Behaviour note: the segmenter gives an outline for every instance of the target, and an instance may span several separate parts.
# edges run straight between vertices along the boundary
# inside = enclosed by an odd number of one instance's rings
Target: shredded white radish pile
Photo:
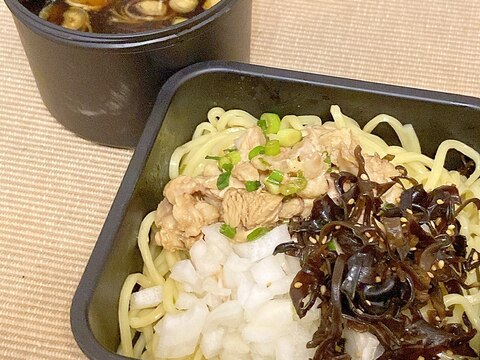
[[[295,275],[300,269],[299,259],[281,254],[273,256],[273,251],[278,244],[291,241],[286,225],[281,225],[255,241],[242,244],[234,244],[219,233],[219,223],[203,229],[204,239],[196,242],[190,251],[190,259],[178,262],[173,268],[170,277],[182,284],[184,292],[180,293],[175,305],[179,312],[167,313],[155,326],[155,357],[161,359],[185,357],[194,353],[199,346],[205,359],[226,360],[306,360],[314,355],[315,349],[307,349],[306,345],[319,326],[320,310],[313,308],[302,320],[295,313],[289,294],[290,285]],[[378,343],[376,338],[365,337],[351,331],[354,342],[347,342],[354,359],[373,359]],[[161,288],[147,292],[142,290],[132,297],[132,302],[139,308],[158,301],[161,296]],[[367,340],[368,346],[358,347],[357,341]]]

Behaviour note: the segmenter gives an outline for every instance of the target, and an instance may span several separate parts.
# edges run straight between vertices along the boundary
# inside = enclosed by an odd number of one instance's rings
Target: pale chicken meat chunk
[[[305,204],[303,199],[296,197],[287,200],[283,202],[279,212],[279,218],[284,219],[289,219],[300,215],[304,212],[305,208]]]
[[[201,235],[201,229],[206,226],[216,222],[220,219],[220,212],[218,208],[210,203],[204,200],[202,195],[208,190],[198,178],[194,178],[186,176],[181,176],[172,180],[165,186],[164,193],[165,198],[159,205],[156,214],[155,223],[160,229],[155,238],[157,243],[168,250],[186,249],[190,248],[193,244]]]
[[[250,151],[257,146],[262,146],[266,144],[266,139],[261,128],[257,126],[254,126],[246,130],[246,132],[235,141],[235,145],[237,149],[240,153],[243,161],[248,161],[248,155]]]
[[[257,192],[248,192],[242,189],[237,189],[231,188],[226,192],[222,203],[223,217],[225,223],[233,227],[237,227],[240,225],[247,229],[253,229],[262,226],[270,226],[275,224],[279,218],[279,212],[282,206],[283,196],[275,195],[263,191]]]
[[[236,165],[232,171],[232,175],[237,179],[242,182],[249,181],[257,181],[261,178],[260,177],[258,170],[253,166],[251,162],[245,161],[243,161]]]

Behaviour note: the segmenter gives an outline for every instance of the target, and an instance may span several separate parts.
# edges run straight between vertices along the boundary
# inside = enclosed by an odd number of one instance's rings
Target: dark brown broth
[[[205,11],[202,5],[208,0],[201,0],[194,11],[187,13],[177,13],[169,7],[167,13],[165,20],[153,20],[134,23],[127,23],[111,21],[112,15],[112,10],[120,8],[125,4],[129,2],[128,0],[111,0],[108,5],[98,10],[89,10],[90,23],[93,33],[105,33],[109,34],[126,33],[131,33],[155,30],[164,28],[171,25],[177,17],[181,17],[189,19]],[[47,21],[61,26],[63,21],[63,15],[71,6],[63,0],[44,1],[28,0],[19,0],[21,4],[34,14],[39,15],[43,8],[49,4],[53,4]]]

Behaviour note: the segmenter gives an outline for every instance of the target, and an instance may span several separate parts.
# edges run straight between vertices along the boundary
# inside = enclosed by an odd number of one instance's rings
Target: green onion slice
[[[334,240],[330,240],[327,244],[327,246],[328,250],[332,251],[336,251],[336,245]]]
[[[246,181],[245,183],[245,187],[247,192],[252,192],[257,190],[261,185],[260,181]]]
[[[279,116],[277,114],[273,113],[265,113],[261,115],[259,123],[261,123],[261,125],[259,125],[266,134],[277,134],[280,129],[281,120]]]
[[[217,188],[220,190],[222,190],[228,187],[231,174],[231,172],[230,171],[226,171],[218,176],[217,181]]]
[[[265,181],[276,185],[280,185],[283,180],[284,176],[283,172],[279,170],[273,170],[270,174],[265,180]]]
[[[265,146],[264,154],[268,156],[275,156],[279,154],[280,154],[280,142],[277,140],[268,140]]]
[[[241,160],[241,156],[239,151],[235,150],[234,151],[230,151],[226,156],[229,160],[230,158],[231,163],[234,165],[238,164]]]
[[[227,224],[222,224],[220,227],[219,232],[223,235],[231,239],[232,239],[235,237],[236,233],[236,229]]]
[[[251,160],[257,156],[265,153],[265,147],[263,146],[257,146],[250,150],[248,157],[250,161]]]
[[[286,184],[284,184],[280,185],[280,193],[285,196],[287,196],[295,194],[305,189],[307,185],[307,180],[303,177],[294,177],[289,179],[291,180]]]
[[[270,229],[266,227],[260,227],[250,232],[247,236],[247,241],[251,241],[255,240],[264,235],[270,231]]]
[[[286,147],[290,147],[302,140],[302,134],[300,130],[294,129],[282,129],[278,131],[277,136],[281,146]]]

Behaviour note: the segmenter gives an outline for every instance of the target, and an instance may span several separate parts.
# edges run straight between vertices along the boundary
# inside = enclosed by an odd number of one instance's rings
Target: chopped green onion
[[[222,190],[228,187],[231,174],[232,173],[228,171],[219,175],[217,179],[217,188],[220,190]]]
[[[204,157],[206,158],[204,159],[215,160],[217,161],[221,159],[221,157],[217,156],[212,156],[208,155]]]
[[[327,246],[328,250],[332,251],[336,251],[336,245],[334,240],[330,240],[327,244]]]
[[[265,155],[270,156],[275,156],[279,154],[280,154],[280,142],[277,140],[268,140],[265,146]]]
[[[270,174],[265,180],[265,181],[276,185],[280,185],[283,180],[284,176],[283,172],[282,172],[278,170],[273,170]]]
[[[250,150],[248,157],[250,161],[251,160],[257,156],[265,153],[265,147],[263,146],[257,146]]]
[[[322,153],[325,157],[324,162],[329,165],[333,165],[332,164],[331,158],[328,152],[326,151],[325,151]]]
[[[265,113],[261,115],[260,120],[259,122],[264,123],[264,129],[263,127],[259,125],[263,129],[266,134],[276,134],[280,129],[281,120],[279,116],[277,114],[273,113]]]
[[[228,172],[228,171],[232,171],[233,167],[233,165],[230,159],[226,156],[224,157],[223,157],[218,160],[218,164],[219,168]]]
[[[267,126],[266,121],[261,119],[257,122],[257,124],[265,133]]]
[[[282,129],[278,131],[277,136],[281,146],[286,147],[290,147],[302,140],[302,134],[300,130],[294,129]]]
[[[271,183],[271,182],[266,181],[264,182],[266,190],[272,194],[276,195],[280,194],[280,185]]]
[[[235,237],[236,233],[236,229],[227,224],[222,224],[220,227],[219,232],[223,235],[231,239],[232,239]]]
[[[290,179],[290,181],[286,184],[284,184],[280,185],[280,193],[285,196],[287,196],[295,194],[305,189],[307,185],[307,180],[303,177],[294,177]]]
[[[247,192],[252,192],[257,190],[261,185],[260,181],[246,181],[245,183],[245,187]]]
[[[247,236],[247,241],[251,241],[255,240],[264,235],[270,231],[270,229],[265,227],[260,227],[250,232]]]
[[[230,158],[231,163],[234,165],[238,164],[241,160],[241,156],[239,151],[235,150],[234,151],[230,151],[226,156],[229,160]]]

